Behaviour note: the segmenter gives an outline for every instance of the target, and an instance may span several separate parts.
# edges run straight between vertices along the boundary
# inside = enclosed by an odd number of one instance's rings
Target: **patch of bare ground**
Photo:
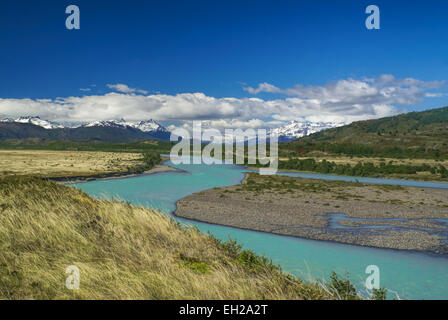
[[[447,254],[448,226],[433,219],[448,219],[448,190],[372,185],[357,183],[305,179],[282,176],[261,176],[255,173],[249,173],[241,185],[213,189],[194,194],[179,201],[175,214],[182,217],[223,225],[311,239],[332,241],[357,245],[408,250],[426,251],[439,254]],[[364,219],[368,220],[340,220],[336,227],[329,224],[331,213],[345,213],[347,218]]]

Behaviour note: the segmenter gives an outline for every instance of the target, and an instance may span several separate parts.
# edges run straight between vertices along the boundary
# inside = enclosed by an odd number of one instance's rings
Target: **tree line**
[[[311,158],[307,159],[290,159],[286,161],[279,161],[279,169],[283,169],[305,171],[309,171],[328,174],[334,174],[356,176],[376,176],[394,174],[416,174],[419,172],[430,172],[433,174],[439,174],[442,179],[448,178],[448,169],[442,165],[435,166],[431,166],[427,164],[417,165],[399,164],[395,164],[391,161],[388,163],[382,162],[378,165],[376,165],[371,162],[359,162],[353,166],[349,164],[339,164],[325,160],[317,161],[314,159]]]

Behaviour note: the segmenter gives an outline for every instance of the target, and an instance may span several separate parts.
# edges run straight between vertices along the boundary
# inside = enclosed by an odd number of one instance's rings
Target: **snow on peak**
[[[88,123],[81,125],[81,127],[126,127],[123,120],[115,121],[117,120],[107,120],[105,121],[96,121]]]
[[[331,122],[318,122],[302,121],[294,120],[281,127],[277,128],[271,130],[271,133],[277,134],[280,140],[284,141],[288,141],[292,140],[312,134],[323,130],[341,126],[345,125],[347,123]]]
[[[16,119],[8,118],[7,118],[0,120],[0,122],[7,122],[12,123],[10,122],[22,123],[26,123],[31,124],[42,127],[46,129],[50,129],[63,128],[63,126],[59,124],[45,120],[39,118],[41,117],[37,116],[23,116]]]
[[[141,121],[135,126],[142,131],[147,132],[152,132],[156,131],[161,132],[168,132],[168,130],[160,124],[154,120],[151,119],[147,120]]]
[[[137,122],[133,122],[124,120],[123,118],[119,120],[96,121],[89,123],[83,125],[83,127],[92,127],[96,126],[107,127],[129,127],[140,130],[144,132],[168,132],[168,130],[160,124],[154,120],[150,119]]]
[[[152,119],[135,122],[127,121],[123,119],[115,120],[98,121],[94,121],[89,123],[82,124],[64,125],[41,119],[39,116],[22,116],[16,119],[10,118],[6,118],[0,119],[0,123],[26,123],[36,125],[42,127],[46,129],[66,128],[87,127],[109,127],[124,128],[128,127],[140,130],[144,132],[149,132],[166,133],[170,132],[166,128],[156,121]]]

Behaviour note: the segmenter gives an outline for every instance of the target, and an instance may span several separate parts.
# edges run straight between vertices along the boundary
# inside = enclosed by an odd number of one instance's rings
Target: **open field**
[[[130,168],[143,163],[141,154],[137,153],[92,152],[86,151],[59,151],[37,150],[0,150],[0,176],[15,175],[29,175],[41,177],[57,177],[88,176],[112,173],[124,173]]]
[[[201,234],[195,229],[186,229],[171,219],[146,208],[133,206],[128,203],[95,199],[77,189],[38,179],[9,177],[0,179],[0,299],[312,299],[357,298],[353,287],[348,283],[333,277],[330,284],[308,283],[284,273],[267,259],[242,249],[233,242],[222,242],[212,237]],[[76,266],[80,272],[79,290],[66,289],[66,268],[70,266]]]
[[[180,200],[177,204],[176,215],[183,217],[211,223],[319,240],[325,240],[359,245],[410,250],[427,251],[440,254],[448,254],[446,242],[448,235],[448,190],[438,189],[427,189],[403,187],[305,179],[282,176],[261,176],[255,173],[249,173],[242,185],[217,188],[200,192]],[[337,226],[332,225],[333,213],[347,214]],[[340,228],[344,226],[352,228]]]

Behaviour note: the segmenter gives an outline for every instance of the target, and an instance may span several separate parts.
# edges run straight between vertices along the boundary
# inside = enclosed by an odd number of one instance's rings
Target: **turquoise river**
[[[376,264],[379,268],[381,285],[397,293],[403,299],[448,299],[448,257],[442,257],[421,253],[364,247],[283,236],[222,226],[175,218],[185,223],[194,225],[204,232],[209,232],[221,239],[235,239],[246,248],[251,249],[272,259],[275,264],[279,264],[286,271],[306,279],[327,279],[332,270],[342,275],[348,273],[350,278],[361,291],[364,287],[365,279],[369,276],[365,272],[367,266]],[[77,187],[93,196],[119,199],[159,210],[170,215],[175,209],[178,200],[193,193],[216,187],[239,184],[248,170],[236,165],[196,165],[188,164],[174,165],[169,161],[164,163],[183,171],[157,173],[133,177],[107,180],[99,180],[74,184]],[[283,173],[292,176],[299,176],[308,178],[341,180],[435,188],[448,188],[448,183],[438,183],[349,177],[304,173]],[[389,297],[394,296],[390,292]]]

